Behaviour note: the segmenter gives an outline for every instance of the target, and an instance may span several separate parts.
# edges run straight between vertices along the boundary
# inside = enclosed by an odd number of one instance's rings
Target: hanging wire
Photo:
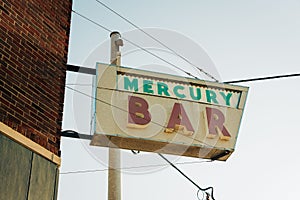
[[[161,45],[186,62],[202,73],[206,75],[208,77],[212,79],[217,82],[219,82],[220,81],[213,76],[201,68],[198,67],[190,61],[181,55],[165,44],[147,32],[135,24],[131,21],[126,18],[113,9],[108,6],[102,2],[98,0],[95,1],[97,2],[104,7],[121,18],[134,27]]]
[[[280,75],[274,76],[262,77],[258,78],[244,79],[232,81],[226,81],[222,83],[230,84],[235,83],[250,82],[257,81],[274,79],[278,79],[292,77],[296,77],[300,76],[300,73],[296,73],[294,74]],[[164,59],[148,50],[125,38],[123,37],[121,38],[133,45],[149,54],[150,54],[155,57],[168,64],[190,76],[196,79],[200,79],[199,78],[184,70],[170,62]],[[112,30],[108,29],[108,28],[81,14],[74,10],[72,10],[72,12],[84,19],[107,31],[108,32],[112,32]]]
[[[187,75],[194,78],[199,80],[199,78],[198,77],[183,69],[170,62],[163,58],[148,50],[126,38],[122,37],[122,39],[136,47],[151,55],[164,62],[185,73]],[[86,20],[94,24],[107,31],[108,32],[113,32],[110,29],[96,22],[81,14],[74,10],[71,11],[76,14]]]
[[[91,84],[87,84],[73,83],[68,83],[64,85],[69,86],[94,86]]]
[[[104,168],[106,169],[98,169],[82,170],[68,171],[64,172],[60,172],[60,174],[64,175],[73,174],[84,174],[89,173],[104,172],[109,170],[109,168]],[[157,167],[166,167],[170,165],[168,164],[155,164],[151,165],[144,165],[128,167],[116,168],[116,170],[121,170],[138,169],[144,168]],[[199,164],[209,162],[213,162],[210,160],[204,160],[200,161],[184,162],[177,162],[173,164],[175,165],[184,165]]]
[[[165,160],[165,161],[179,172],[187,179],[198,188],[198,189],[203,191],[212,190],[211,193],[212,199],[214,200],[213,193],[213,188],[211,187],[203,189],[199,186],[191,179],[180,170],[170,161],[165,157],[161,154],[159,153],[157,154]],[[76,90],[73,88],[66,86],[66,88],[68,88],[83,95],[87,96],[103,103],[111,106],[126,112],[129,112],[126,110],[121,108],[104,101],[86,94],[80,91]],[[72,174],[76,173],[76,174],[80,173],[84,173],[100,171],[105,171],[109,169],[105,169],[103,170],[88,170],[82,171],[68,172],[60,173],[63,174]],[[164,128],[166,127],[157,123],[154,123],[159,125]],[[146,165],[148,166],[138,166],[141,167],[150,167],[150,165]],[[139,167],[132,167],[129,169],[137,168]],[[138,152],[133,151],[132,152],[136,154]],[[207,162],[212,162],[210,161],[204,161]],[[199,141],[202,143],[204,142]],[[209,194],[207,193],[206,193],[207,195]],[[152,120],[151,122],[153,123]],[[123,169],[125,169],[124,167]]]
[[[109,29],[102,25],[98,23],[83,15],[72,9],[72,12],[84,19],[100,27],[108,32],[112,32],[113,31]]]
[[[211,196],[212,200],[215,200],[213,194],[213,187],[202,188],[197,184],[190,178],[185,174],[177,167],[164,156],[161,154],[159,153],[157,154],[167,162],[175,169],[183,176],[195,186],[200,190],[204,192],[209,191],[207,190],[211,190],[211,195],[208,194],[210,193],[206,193],[208,197]]]
[[[68,86],[64,86],[68,89],[73,90],[73,91],[83,95],[87,97],[95,100],[100,102],[104,104],[112,107],[124,112],[131,114],[135,114],[136,113],[131,113],[125,109],[117,106],[105,101],[92,96]],[[192,139],[207,147],[213,147],[215,146],[206,143],[202,141],[195,138],[192,138],[182,133],[178,132],[177,133],[179,134],[190,139]],[[152,123],[165,129],[167,128],[167,127],[157,122],[151,120],[150,123]],[[106,88],[101,88],[104,89]]]
[[[80,91],[68,86],[64,86],[67,88],[85,96],[89,98],[91,98],[102,103],[117,109],[121,111],[126,112],[130,114],[134,114],[136,113],[131,113],[125,109],[112,104],[105,101],[92,96]],[[151,120],[151,124],[152,123],[159,126],[163,128],[167,128],[163,125],[162,125],[159,123]],[[103,87],[102,89],[104,89]]]
[[[227,81],[223,83],[225,83],[229,84],[236,83],[248,82],[261,81],[265,80],[278,79],[284,78],[299,77],[300,75],[300,73],[296,73],[294,74],[288,74],[282,75],[270,76],[255,78],[248,79],[244,79],[232,81]]]

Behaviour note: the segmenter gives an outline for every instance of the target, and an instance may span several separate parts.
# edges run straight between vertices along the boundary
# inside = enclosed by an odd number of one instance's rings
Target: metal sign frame
[[[147,71],[112,65],[97,63],[97,71],[95,92],[94,113],[95,113],[94,134],[91,145],[161,153],[203,158],[217,160],[227,160],[230,155],[234,151],[248,91],[248,87],[239,86],[194,79],[166,74]],[[143,104],[147,104],[147,108],[142,109]],[[221,120],[223,125],[218,124]]]

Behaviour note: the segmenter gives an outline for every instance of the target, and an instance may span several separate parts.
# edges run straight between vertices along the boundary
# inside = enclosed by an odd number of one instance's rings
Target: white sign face
[[[97,83],[95,107],[95,134],[91,143],[92,145],[101,146],[105,146],[128,149],[188,156],[222,160],[226,160],[234,150],[248,89],[248,88],[180,77],[169,75],[100,64],[97,65]]]
[[[183,100],[187,100],[202,103],[206,103],[216,105],[224,106],[233,108],[237,108],[239,101],[241,93],[233,91],[227,91],[221,88],[210,88],[205,85],[204,86],[187,83],[173,82],[167,80],[162,81],[158,80],[152,80],[146,77],[135,77],[127,75],[117,75],[117,84],[118,84],[116,89],[124,91],[133,92],[143,94],[155,95],[156,96],[173,98]]]

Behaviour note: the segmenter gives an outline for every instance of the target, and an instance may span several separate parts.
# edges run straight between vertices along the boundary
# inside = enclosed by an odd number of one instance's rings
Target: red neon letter
[[[217,135],[219,134],[220,135],[220,139],[225,140],[229,140],[231,136],[230,134],[224,125],[225,119],[225,117],[223,113],[219,110],[215,108],[210,108],[206,107],[206,113],[208,125],[208,136],[209,138],[213,138]]]
[[[148,106],[149,108],[147,101],[140,97],[128,96],[128,127],[137,128],[144,128],[150,123],[151,119],[151,115],[148,110]]]
[[[166,129],[165,130],[166,133],[171,133],[175,131],[178,132],[180,131],[185,134],[192,135],[194,132],[194,130],[190,121],[181,103],[175,103]]]

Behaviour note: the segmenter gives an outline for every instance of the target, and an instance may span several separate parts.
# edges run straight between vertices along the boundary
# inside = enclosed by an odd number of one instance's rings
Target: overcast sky
[[[124,1],[112,1],[102,1],[140,27],[152,33],[162,41],[186,56],[222,81],[226,81],[285,74],[300,73],[300,2],[296,0],[269,0],[251,1],[239,0],[183,1],[159,0],[145,1],[132,0]],[[203,163],[201,159],[191,158],[169,157],[183,171],[201,187],[214,186],[215,200],[251,200],[255,199],[290,200],[298,199],[300,195],[299,127],[300,97],[299,89],[300,77],[251,82],[239,84],[250,88],[235,151],[226,162],[209,162]],[[122,176],[122,199],[127,200],[179,199],[196,200],[197,188],[171,167],[165,167],[165,163],[158,155],[151,153],[132,154],[128,151],[122,151]],[[107,148],[89,146],[89,141],[62,138],[61,148],[62,152],[62,160],[58,200],[107,199]],[[94,68],[96,62],[109,63],[109,32],[73,13],[71,28],[68,63]],[[148,44],[149,38],[93,0],[73,0],[73,9],[83,15],[112,30],[118,30],[122,35],[148,48],[186,70],[194,73],[194,69],[153,41]],[[91,99],[66,88],[63,130],[71,129],[89,135],[91,131]],[[163,71],[186,76],[168,65],[134,48],[124,41],[122,65],[127,66],[144,68],[148,70]],[[88,94],[92,95],[92,76],[67,72],[67,85]],[[202,74],[197,74],[201,78],[211,80]],[[127,168],[138,167],[134,169]]]

